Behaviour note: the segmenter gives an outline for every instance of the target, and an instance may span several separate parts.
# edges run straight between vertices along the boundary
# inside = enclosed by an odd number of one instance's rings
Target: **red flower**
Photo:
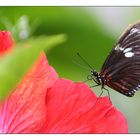
[[[86,84],[82,83],[74,83],[69,80],[60,79],[57,75],[53,68],[49,65],[47,61],[44,53],[42,52],[39,58],[35,63],[33,68],[26,74],[22,81],[17,87],[4,102],[0,106],[0,132],[3,133],[128,133],[127,123],[125,117],[112,105],[107,97],[99,98],[97,103],[95,104],[97,100],[96,96]],[[4,35],[0,35],[0,40],[7,41],[6,45],[7,44],[12,44],[11,38],[7,32],[4,32]],[[10,48],[14,45],[9,45],[10,46],[5,48]],[[2,54],[3,49],[0,49]],[[3,37],[7,35],[7,38]]]
[[[82,83],[73,83],[73,82],[69,80],[59,79],[52,88],[47,91],[46,101],[47,109],[46,127],[45,130],[46,133],[126,133],[128,132],[127,123],[125,117],[111,104],[109,99],[108,98],[108,97],[99,98],[97,102],[97,98],[95,95],[90,89],[88,86]]]

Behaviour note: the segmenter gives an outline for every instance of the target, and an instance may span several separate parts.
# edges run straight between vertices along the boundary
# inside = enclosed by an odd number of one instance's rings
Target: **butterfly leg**
[[[94,108],[96,104],[102,95],[103,93],[103,89],[100,94],[97,98],[95,102],[94,106]]]
[[[102,91],[98,97],[97,99],[101,97],[103,93],[103,89]]]
[[[92,75],[88,75],[87,78],[87,80],[92,80],[96,83],[98,84],[98,82],[94,79]]]
[[[107,91],[110,102],[112,104],[110,96],[109,90],[105,88],[102,89],[105,89]]]

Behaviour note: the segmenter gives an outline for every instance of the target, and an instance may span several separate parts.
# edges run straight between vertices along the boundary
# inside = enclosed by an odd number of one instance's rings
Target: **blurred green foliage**
[[[97,71],[100,71],[101,67],[107,56],[111,50],[116,41],[116,37],[112,35],[107,33],[112,29],[104,30],[106,25],[100,20],[95,12],[91,13],[88,9],[91,7],[0,7],[0,22],[1,30],[7,29],[11,31],[19,47],[23,43],[27,41],[31,37],[37,37],[44,35],[46,36],[58,34],[67,34],[67,41],[64,43],[56,47],[51,47],[45,50],[50,64],[54,67],[59,74],[60,77],[67,78],[77,81],[86,80],[86,76],[90,73],[90,71],[76,65],[73,60],[82,65],[87,67],[80,59],[76,54],[78,52],[87,60],[89,64],[93,66]],[[111,98],[114,105],[126,116],[129,126],[129,132],[132,133],[140,132],[140,116],[139,111],[140,101],[140,95],[135,95],[135,97],[131,98],[126,97],[113,90],[109,89],[111,94]],[[140,9],[138,6],[135,10],[129,12],[129,18],[123,17],[127,20],[127,24],[123,27],[125,28],[128,24],[132,23],[140,18],[139,13]],[[109,21],[114,19],[110,19],[116,7],[112,7],[112,11],[109,13],[109,17],[103,20]],[[32,39],[32,42],[36,45],[40,46],[43,41],[35,42],[39,40]],[[98,94],[100,94],[100,87],[92,89]],[[118,19],[116,24],[120,23],[122,19]],[[125,7],[126,8],[122,8],[125,12],[129,8]],[[108,10],[110,8],[106,7],[104,9]],[[120,9],[116,12],[119,13]],[[112,28],[115,28],[114,24]],[[98,9],[98,7],[95,8]]]
[[[30,45],[27,47],[26,48],[24,43],[20,44],[20,47],[16,47],[16,49],[10,53],[11,54],[6,55],[0,59],[0,86],[0,100],[3,100],[10,91],[15,88],[15,85],[20,81],[23,76],[32,65],[39,55],[41,51],[42,50],[46,48],[48,49],[57,45],[65,41],[65,36],[63,35],[58,35],[54,36],[46,37],[35,38],[26,42]]]

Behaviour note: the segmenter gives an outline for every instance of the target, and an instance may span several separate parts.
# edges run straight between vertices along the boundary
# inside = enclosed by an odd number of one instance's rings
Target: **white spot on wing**
[[[127,57],[130,58],[128,57],[133,57],[134,56],[134,52],[132,52],[132,48],[127,48],[123,50],[123,52],[126,58]]]
[[[123,55],[125,55],[125,57],[133,57],[134,55],[134,53],[132,52],[127,52]]]
[[[120,43],[119,45],[118,43],[114,49],[117,51],[122,51],[126,58],[127,57],[130,58],[128,57],[133,57],[134,56],[134,52],[132,52],[132,48],[124,48],[120,47]]]
[[[124,53],[132,51],[132,48],[127,48],[122,52]]]

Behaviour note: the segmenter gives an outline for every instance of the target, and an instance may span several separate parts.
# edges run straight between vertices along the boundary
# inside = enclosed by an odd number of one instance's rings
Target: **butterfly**
[[[130,97],[134,96],[135,92],[140,88],[140,22],[138,22],[128,27],[125,31],[121,36],[106,59],[99,73],[94,69],[84,60],[78,52],[77,55],[81,57],[85,63],[87,63],[92,70],[91,71],[90,75],[87,76],[88,81],[89,80],[93,80],[98,84],[94,86],[102,85],[100,86],[102,87],[100,88],[108,90],[104,87],[107,86],[113,89],[126,96]]]

